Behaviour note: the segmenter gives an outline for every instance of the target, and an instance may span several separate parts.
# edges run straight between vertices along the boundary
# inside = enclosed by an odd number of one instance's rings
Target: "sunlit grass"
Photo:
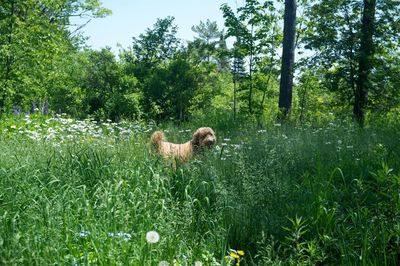
[[[157,128],[152,124],[127,122],[119,123],[72,120],[62,116],[52,118],[27,116],[19,118],[3,118],[0,129],[0,264],[13,265],[51,264],[154,265],[161,263],[172,265],[224,265],[231,250],[244,252],[239,257],[241,265],[332,264],[395,264],[400,248],[400,223],[399,132],[393,128],[368,128],[361,130],[350,124],[331,123],[323,127],[298,127],[276,124],[264,129],[237,126],[235,130],[217,128],[217,145],[213,150],[173,169],[158,157],[149,153],[148,140],[150,133]],[[165,127],[167,138],[180,143],[189,139],[196,126],[186,125],[180,128],[169,126]]]

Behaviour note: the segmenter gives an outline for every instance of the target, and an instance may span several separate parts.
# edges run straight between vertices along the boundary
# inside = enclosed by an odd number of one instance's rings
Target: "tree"
[[[193,98],[195,94],[198,89],[199,83],[199,74],[197,70],[188,59],[186,52],[181,52],[176,54],[175,58],[168,65],[167,89],[168,99],[171,103],[171,109],[170,114],[176,119],[181,122],[188,119],[188,111],[190,104],[191,99]]]
[[[266,56],[265,47],[269,47],[268,43],[272,43],[278,36],[278,32],[275,31],[276,28],[275,9],[272,2],[268,1],[246,0],[244,6],[238,8],[235,13],[227,4],[223,4],[221,7],[225,21],[225,25],[227,28],[227,37],[235,37],[237,40],[240,39],[241,48],[244,52],[245,58],[247,58],[248,64],[248,76],[249,80],[248,85],[248,93],[247,97],[248,107],[248,112],[253,114],[254,104],[253,100],[254,96],[254,91],[253,76],[258,70],[258,63],[262,61],[262,57]],[[267,53],[269,57],[271,54]]]
[[[362,126],[364,122],[364,108],[367,101],[368,89],[369,75],[371,70],[373,66],[373,62],[374,46],[373,40],[375,24],[376,0],[364,0],[363,15],[362,19],[360,51],[358,71],[357,87],[356,87],[354,103],[353,112],[357,120],[360,124]]]
[[[283,116],[286,117],[291,109],[292,100],[293,78],[294,56],[295,46],[296,24],[296,0],[285,0],[284,25],[282,58],[281,77],[280,84],[279,103],[279,107],[281,111]]]
[[[372,110],[381,111],[389,109],[400,102],[396,92],[396,62],[395,57],[400,48],[399,34],[400,30],[400,5],[395,0],[378,1],[374,4],[369,1],[353,0],[339,0],[335,1],[321,0],[314,0],[304,7],[307,18],[305,35],[301,42],[305,44],[305,48],[314,51],[309,68],[318,69],[324,73],[320,82],[324,88],[336,93],[335,102],[336,106],[348,108],[352,105],[354,117],[360,122],[364,120],[365,110]],[[364,20],[364,14],[371,19]],[[371,12],[374,5],[375,11]],[[372,21],[372,13],[374,13],[374,17]]]
[[[222,33],[218,28],[216,21],[211,22],[208,18],[206,22],[200,21],[200,25],[192,26],[192,30],[199,35],[196,37],[192,45],[197,47],[197,49],[200,53],[200,57],[205,59],[208,63],[210,60],[212,55],[216,53],[216,48]]]
[[[233,96],[233,108],[234,118],[236,118],[237,108],[237,90],[238,82],[240,82],[246,76],[245,63],[243,59],[244,57],[243,53],[240,48],[241,47],[240,42],[240,38],[238,41],[234,43],[233,52],[232,50],[233,58],[233,62],[231,71],[232,73],[234,89]]]
[[[157,21],[154,25],[152,29],[148,28],[144,34],[140,34],[138,38],[134,37],[133,40],[132,51],[134,56],[138,63],[143,64],[147,67],[158,64],[164,60],[171,59],[173,58],[176,52],[179,47],[180,43],[176,36],[177,31],[177,27],[174,23],[175,18],[170,16],[164,19],[157,19]]]
[[[1,4],[0,11],[0,59],[0,85],[2,89],[0,93],[0,110],[7,110],[13,105],[29,106],[31,98],[45,96],[51,88],[50,81],[59,71],[56,67],[66,52],[70,52],[76,38],[70,33],[70,18],[74,16],[102,17],[111,12],[103,8],[98,0],[61,0],[47,1],[25,0],[11,0]]]
[[[133,38],[132,52],[126,52],[123,56],[126,66],[127,72],[138,79],[138,86],[142,93],[141,103],[145,114],[150,118],[160,120],[171,118],[181,121],[187,119],[187,111],[189,107],[190,101],[193,97],[198,87],[198,76],[196,65],[191,62],[188,53],[184,48],[180,47],[180,43],[176,36],[177,27],[174,23],[174,17],[168,17],[164,19],[158,19],[153,28],[147,29],[144,34],[140,34],[138,38]]]
[[[86,52],[88,60],[86,66],[85,73],[82,79],[82,83],[85,93],[85,102],[89,109],[89,114],[94,114],[99,118],[107,118],[107,105],[110,105],[109,100],[112,99],[113,94],[117,93],[120,88],[120,76],[121,78],[119,67],[116,61],[115,57],[110,48],[105,48],[98,51],[92,51],[90,50]]]

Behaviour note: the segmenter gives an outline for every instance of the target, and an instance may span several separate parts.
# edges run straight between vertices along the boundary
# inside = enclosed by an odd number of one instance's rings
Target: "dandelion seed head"
[[[151,244],[153,243],[157,243],[158,242],[160,238],[159,234],[155,231],[149,231],[148,233],[147,231],[146,237],[146,241]]]

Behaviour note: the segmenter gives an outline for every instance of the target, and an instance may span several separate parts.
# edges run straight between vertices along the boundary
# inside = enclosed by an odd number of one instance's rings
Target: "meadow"
[[[148,142],[150,134],[161,127],[170,141],[181,142],[189,139],[196,128],[205,122],[196,120],[179,126],[137,122],[101,123],[90,120],[74,120],[62,115],[54,116],[27,115],[3,117],[0,126],[0,265],[268,265],[396,265],[400,260],[400,127],[396,124],[371,124],[362,129],[350,122],[333,121],[322,126],[271,123],[261,129],[245,122],[237,123],[224,119],[207,121],[217,132],[217,145],[210,151],[174,168],[149,151]]]

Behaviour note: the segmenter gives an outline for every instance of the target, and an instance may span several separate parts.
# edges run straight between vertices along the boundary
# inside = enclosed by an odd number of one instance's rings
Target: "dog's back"
[[[151,136],[150,140],[150,144],[154,151],[158,152],[160,154],[165,158],[177,158],[183,161],[185,161],[191,157],[193,148],[192,147],[191,141],[181,144],[177,144],[169,142],[166,141],[164,134],[162,131],[155,131]]]

